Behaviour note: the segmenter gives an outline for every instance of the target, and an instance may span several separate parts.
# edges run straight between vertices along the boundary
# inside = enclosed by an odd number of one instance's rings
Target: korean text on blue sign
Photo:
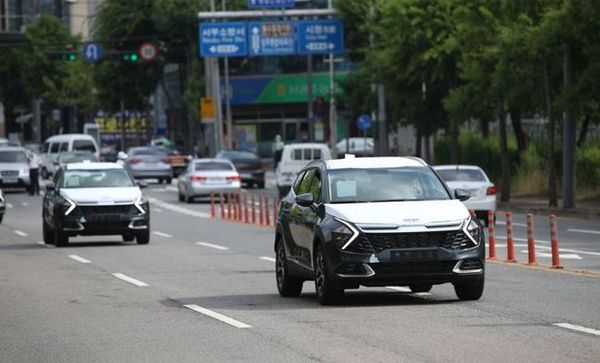
[[[269,8],[273,9],[284,8],[294,8],[294,0],[248,0],[247,4],[249,9],[254,9]]]
[[[225,22],[223,23],[201,23],[199,27],[200,49],[200,55],[204,57],[234,57],[239,56],[243,57],[248,55],[247,47],[246,24],[243,22]]]
[[[295,27],[293,22],[283,21],[276,21],[274,22],[252,22],[248,23],[249,53],[251,56],[270,55],[286,55],[295,54],[296,50],[295,33]]]
[[[344,53],[344,44],[343,23],[339,20],[332,19],[330,20],[319,20],[297,21],[297,31],[298,53],[303,54],[317,54],[340,53]]]

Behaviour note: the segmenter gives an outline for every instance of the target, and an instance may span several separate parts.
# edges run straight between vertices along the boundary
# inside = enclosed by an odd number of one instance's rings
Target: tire
[[[185,198],[185,202],[189,204],[193,202],[194,198],[194,197],[188,194],[187,189],[186,191]]]
[[[135,235],[130,233],[128,234],[123,234],[122,237],[123,242],[131,242],[135,239]]]
[[[170,185],[172,182],[172,178],[168,177],[170,178],[167,178],[165,182],[166,182],[167,185]]]
[[[260,189],[264,189],[265,187],[265,183],[263,180],[262,182],[258,182],[257,184],[257,188]]]
[[[2,223],[3,219],[3,214],[0,214],[0,225]]]
[[[158,180],[158,184],[162,184],[164,181],[164,179],[160,178]]]
[[[414,285],[409,285],[410,290],[414,293],[421,293],[428,292],[432,289],[432,285],[430,284],[416,284]]]
[[[63,232],[58,229],[54,229],[54,239],[56,247],[64,247],[68,246],[69,242],[69,237]]]
[[[49,178],[49,174],[46,168],[45,167],[41,169],[41,175],[42,179],[47,180]]]
[[[180,192],[178,192],[178,198],[179,202],[183,202],[185,199],[184,195]]]
[[[150,231],[148,230],[144,230],[146,231],[139,232],[135,235],[137,244],[140,244],[145,245],[149,243],[150,239]]]
[[[297,297],[301,295],[303,284],[303,280],[290,275],[287,266],[287,260],[285,254],[285,249],[282,243],[279,240],[276,245],[276,263],[275,261],[276,269],[275,268],[276,281],[279,294],[283,297]]]
[[[484,223],[484,226],[487,227],[489,226],[489,224],[487,212],[486,213],[483,219]],[[496,214],[494,213],[493,217],[494,225],[496,224]]]
[[[455,283],[454,286],[455,292],[459,299],[463,301],[477,300],[481,298],[484,290],[484,277],[482,276],[476,280],[468,283]]]
[[[338,303],[344,298],[344,290],[334,286],[327,264],[325,252],[323,245],[319,244],[315,249],[314,265],[315,275],[315,287],[317,299],[321,305],[333,305]]]
[[[44,243],[49,245],[53,245],[55,244],[54,233],[47,224],[46,222],[43,222],[43,239]]]

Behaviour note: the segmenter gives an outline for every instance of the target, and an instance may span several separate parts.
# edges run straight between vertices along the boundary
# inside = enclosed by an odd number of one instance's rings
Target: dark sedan
[[[249,187],[256,186],[261,189],[265,187],[265,169],[262,160],[254,153],[249,151],[229,150],[224,150],[217,154],[216,158],[221,159],[228,159],[235,165],[236,169],[240,175],[243,184]]]

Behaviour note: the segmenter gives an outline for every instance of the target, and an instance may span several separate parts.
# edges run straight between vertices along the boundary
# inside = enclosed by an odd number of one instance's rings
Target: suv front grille
[[[1,172],[0,170],[0,175],[5,176],[18,176],[19,172],[16,170],[2,170]]]
[[[427,232],[413,233],[369,233],[363,234],[354,241],[346,250],[350,252],[367,253],[379,253],[385,250],[392,249],[427,248],[442,248],[452,250],[458,250],[475,247],[475,245],[461,229],[457,231]]]
[[[96,215],[133,214],[139,213],[139,212],[134,205],[130,204],[131,205],[119,205],[97,206],[80,206],[81,211],[83,215],[87,217]]]

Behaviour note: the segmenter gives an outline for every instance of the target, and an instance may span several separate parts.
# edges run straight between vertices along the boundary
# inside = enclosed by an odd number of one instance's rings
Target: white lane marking
[[[560,253],[564,252],[580,254],[587,255],[596,256],[600,256],[600,252],[585,251],[572,249],[559,248]],[[551,250],[551,247],[543,246],[536,246],[536,248],[547,250]]]
[[[68,257],[74,260],[84,264],[88,264],[92,262],[91,261],[84,258],[80,256],[72,254],[73,255],[68,255]]]
[[[21,205],[24,207],[26,207],[30,205],[26,202],[22,202]]]
[[[14,233],[19,236],[23,237],[27,237],[28,235],[28,234],[24,232],[19,230],[15,230]]]
[[[154,211],[157,212],[161,213],[164,212],[162,209],[158,208],[154,208]]]
[[[9,208],[13,208],[13,204],[9,203],[6,203],[6,207]]]
[[[165,233],[157,231],[153,231],[153,234],[163,237],[167,238],[171,238],[172,236],[172,235]]]
[[[187,308],[213,318],[237,328],[252,328],[252,326],[236,320],[227,316],[218,313],[208,309],[199,306],[194,304],[184,305]]]
[[[527,225],[523,223],[521,223],[513,222],[512,225],[516,227],[527,227]],[[497,219],[496,224],[501,225],[506,225],[506,221],[502,221],[498,220]]]
[[[189,216],[201,218],[210,218],[210,214],[193,210],[169,203],[165,202],[155,198],[148,198],[151,203],[163,209],[172,211],[184,214]]]
[[[535,243],[550,244],[550,241],[544,240],[535,239]],[[515,241],[524,242],[528,242],[527,238],[518,238],[514,237],[513,240]],[[505,240],[508,238],[504,236],[496,236],[496,239],[500,239]]]
[[[260,256],[262,257],[258,257],[263,260],[272,262],[276,262],[275,258],[264,256]]]
[[[170,191],[178,192],[176,191],[178,191],[177,187],[173,186],[168,186],[164,188],[166,189],[164,190]]]
[[[575,232],[580,233],[595,234],[600,235],[600,231],[593,230],[579,229],[567,229],[567,232]]]
[[[411,289],[407,287],[406,287],[386,286],[385,288],[396,291],[400,292],[404,292],[409,293],[413,295],[422,296],[428,296],[433,295],[429,292],[425,292],[413,293]]]
[[[149,286],[148,284],[136,279],[132,278],[121,273],[113,273],[112,275],[115,277],[135,285],[139,287],[145,287]]]
[[[222,250],[227,250],[230,248],[222,246],[209,243],[202,242],[198,242],[195,244],[211,248]]]
[[[564,254],[560,253],[559,256],[562,259],[573,259],[580,260],[583,258],[577,254]],[[537,257],[549,258],[553,257],[551,253],[537,251],[536,254]],[[528,254],[528,250],[522,250],[524,251],[519,251],[523,254]]]
[[[556,323],[551,325],[555,326],[576,331],[595,335],[600,336],[600,330],[585,327],[568,323]]]
[[[42,241],[38,241],[37,244],[41,245],[47,248],[55,248],[55,246],[47,244],[46,244]]]

